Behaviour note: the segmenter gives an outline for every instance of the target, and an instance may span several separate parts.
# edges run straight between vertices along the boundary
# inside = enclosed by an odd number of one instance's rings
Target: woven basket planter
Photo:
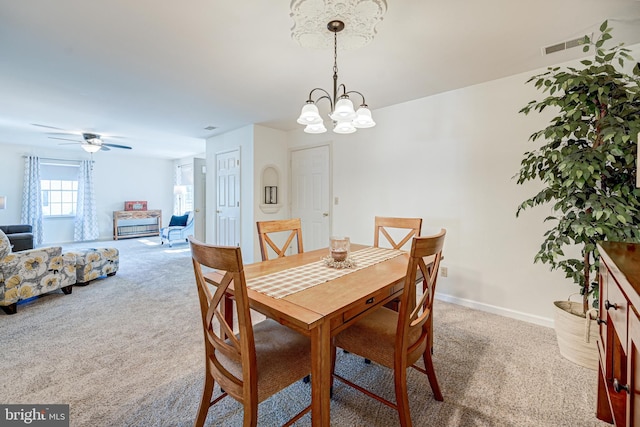
[[[554,311],[555,313],[554,318],[556,335],[561,355],[567,359],[581,366],[595,370],[598,366],[598,359],[597,342],[599,334],[599,329],[594,316],[590,316],[589,320],[582,316],[582,303],[569,301],[556,301]]]

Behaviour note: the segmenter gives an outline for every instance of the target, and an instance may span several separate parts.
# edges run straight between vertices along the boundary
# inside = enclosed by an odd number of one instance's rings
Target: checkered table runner
[[[355,268],[338,269],[329,267],[321,260],[317,262],[248,280],[247,287],[277,299],[343,276],[367,267],[395,257],[404,253],[403,251],[381,248],[370,247],[350,253],[350,257],[357,263]]]

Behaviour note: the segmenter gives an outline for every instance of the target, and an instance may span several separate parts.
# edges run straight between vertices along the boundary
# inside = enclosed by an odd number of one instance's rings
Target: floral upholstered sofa
[[[6,235],[0,229],[0,307],[8,314],[15,314],[17,310],[17,303],[22,300],[60,289],[66,294],[70,294],[72,290],[72,285],[76,283],[76,257],[72,254],[62,254],[61,246],[34,249],[18,252],[11,252],[11,246]]]

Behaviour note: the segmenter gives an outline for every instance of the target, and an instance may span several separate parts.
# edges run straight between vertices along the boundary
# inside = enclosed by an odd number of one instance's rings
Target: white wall
[[[250,263],[260,259],[260,252],[257,237],[255,221],[288,218],[288,169],[287,136],[285,132],[257,125],[250,125],[225,134],[212,137],[207,140],[207,168],[209,172],[207,178],[207,213],[207,242],[211,243],[215,242],[216,194],[216,175],[215,160],[216,154],[240,148],[241,166],[241,200],[240,204],[241,226],[241,246],[243,250],[243,262]],[[277,213],[265,213],[260,208],[264,189],[261,180],[261,173],[266,166],[274,166],[280,173],[280,186],[278,190],[278,198],[282,208]]]
[[[256,125],[254,131],[254,186],[255,190],[254,199],[255,206],[253,226],[251,230],[254,240],[254,260],[260,260],[261,258],[257,233],[255,222],[290,218],[289,193],[289,166],[287,146],[287,136],[286,132]],[[282,207],[276,212],[264,212],[259,205],[264,203],[264,185],[261,178],[263,170],[268,166],[272,167],[279,172],[278,203]],[[264,210],[271,206],[263,206]]]
[[[374,216],[423,217],[423,236],[442,227],[447,229],[443,266],[448,267],[448,277],[439,279],[439,293],[441,298],[474,307],[551,326],[552,301],[565,298],[577,288],[559,272],[551,273],[545,265],[532,263],[547,228],[542,222],[547,213],[544,208],[526,212],[517,220],[515,214],[519,203],[536,192],[536,185],[519,186],[512,178],[518,170],[523,152],[535,148],[528,141],[529,135],[547,124],[542,117],[518,114],[519,109],[539,95],[524,83],[532,73],[526,73],[373,111],[377,126],[347,136],[330,133],[322,135],[306,135],[300,129],[289,133],[291,147],[333,140],[333,193],[341,202],[333,209],[333,233],[349,235],[353,242],[372,244]]]
[[[173,208],[173,161],[136,156],[132,153],[119,153],[112,151],[93,154],[96,199],[100,234],[99,240],[113,240],[113,210],[124,210],[124,200],[147,200],[149,209],[161,209],[163,213],[163,224],[168,224]],[[24,163],[23,155],[35,155],[46,158],[74,160],[88,160],[91,156],[81,151],[59,150],[0,143],[0,195],[7,195],[9,200],[8,210],[0,210],[0,224],[20,224]],[[44,219],[43,229],[44,233],[44,244],[73,242],[73,218],[68,218]]]
[[[215,164],[216,154],[234,150],[239,148],[241,161],[240,172],[240,186],[241,196],[240,200],[241,230],[240,242],[242,248],[253,248],[253,236],[252,232],[255,226],[253,221],[254,203],[254,171],[253,167],[254,161],[254,126],[250,125],[224,134],[215,136],[207,139],[206,144],[207,179],[207,188],[206,209],[208,213],[206,221],[206,241],[214,244],[216,233],[216,206],[217,196],[216,169]],[[253,250],[243,250],[243,263],[253,263]]]

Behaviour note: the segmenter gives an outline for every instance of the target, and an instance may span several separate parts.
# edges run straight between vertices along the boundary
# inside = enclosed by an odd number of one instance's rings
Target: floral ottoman
[[[91,281],[100,277],[116,275],[119,265],[119,251],[115,248],[93,248],[89,249],[84,249],[73,252],[76,258],[76,285],[86,285]]]

